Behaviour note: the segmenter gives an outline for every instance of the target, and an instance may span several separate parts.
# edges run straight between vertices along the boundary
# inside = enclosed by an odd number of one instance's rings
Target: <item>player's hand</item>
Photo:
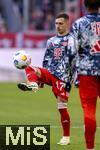
[[[36,82],[32,82],[32,83],[28,85],[29,84],[23,83],[21,83],[17,84],[18,88],[23,91],[31,91],[36,92],[38,89],[38,84]]]
[[[71,84],[68,82],[67,81],[65,88],[66,91],[69,92],[70,92],[71,88]]]

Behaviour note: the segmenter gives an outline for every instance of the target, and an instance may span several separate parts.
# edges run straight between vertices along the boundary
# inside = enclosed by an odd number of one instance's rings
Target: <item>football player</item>
[[[30,66],[25,69],[26,75],[28,79],[28,84],[22,83],[18,84],[18,86],[20,89],[25,91],[30,90],[36,91],[38,88],[38,86],[41,87],[41,85],[46,84],[52,86],[52,90],[57,99],[57,102],[58,110],[60,114],[61,118],[61,122],[63,130],[63,135],[61,139],[58,143],[58,144],[62,145],[66,145],[70,144],[70,118],[68,110],[68,105],[67,105],[69,94],[71,87],[71,85],[73,81],[75,69],[74,64],[75,66],[75,58],[76,56],[74,48],[74,41],[73,37],[69,34],[69,16],[65,13],[61,13],[59,14],[58,14],[55,20],[55,25],[57,33],[58,34],[54,36],[49,39],[48,39],[47,43],[46,50],[43,62],[43,68],[38,67],[34,67]]]
[[[72,27],[72,32],[74,36],[77,49],[78,53],[77,69],[78,75],[79,87],[79,91],[81,103],[83,109],[84,117],[84,133],[86,142],[86,146],[87,150],[94,150],[95,146],[94,143],[95,139],[96,125],[96,109],[97,99],[98,95],[100,98],[100,15],[99,11],[100,5],[100,0],[84,0],[84,3],[87,9],[88,14],[77,20],[75,22]]]

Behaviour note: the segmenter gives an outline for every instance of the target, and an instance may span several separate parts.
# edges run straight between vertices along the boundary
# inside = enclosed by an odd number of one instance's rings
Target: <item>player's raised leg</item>
[[[38,89],[40,84],[37,83],[39,83],[39,79],[41,76],[41,72],[39,68],[29,66],[25,68],[26,75],[28,80],[27,79],[27,83],[20,83],[18,84],[18,88],[19,88],[24,91],[32,91],[36,92]]]

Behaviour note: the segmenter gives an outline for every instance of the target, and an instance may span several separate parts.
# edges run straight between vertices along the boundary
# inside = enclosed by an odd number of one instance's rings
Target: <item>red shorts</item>
[[[99,96],[100,98],[100,76],[84,76],[80,75],[79,78],[79,92],[82,106],[85,113],[85,116],[91,117],[90,116],[93,118],[94,121],[95,117],[96,109],[97,97]]]
[[[52,90],[55,96],[58,97],[58,96],[62,98],[63,99],[68,100],[68,97],[69,93],[65,90],[64,85],[66,83],[64,83],[60,80],[53,76],[48,70],[43,68],[39,68],[41,71],[41,78],[39,78],[40,82],[42,82],[48,85],[52,86]]]
[[[79,86],[80,92],[80,96],[83,98],[97,98],[99,96],[100,98],[100,76],[84,76],[80,75],[79,78],[79,84],[80,82]]]

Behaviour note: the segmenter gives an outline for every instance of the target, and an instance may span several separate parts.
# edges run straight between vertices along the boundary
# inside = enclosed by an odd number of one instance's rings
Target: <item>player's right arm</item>
[[[47,69],[48,69],[51,63],[52,53],[52,47],[53,49],[52,41],[50,39],[47,41],[45,54],[43,60],[42,66]]]

